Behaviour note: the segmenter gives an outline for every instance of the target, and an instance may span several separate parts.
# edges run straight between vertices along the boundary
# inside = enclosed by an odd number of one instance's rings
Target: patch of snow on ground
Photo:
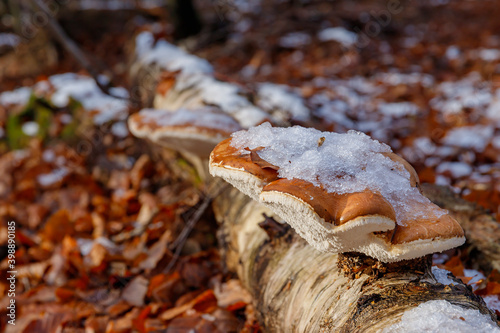
[[[358,40],[358,35],[351,31],[346,30],[345,28],[339,27],[331,27],[322,30],[318,32],[318,39],[321,41],[335,41],[347,47],[353,46]]]
[[[460,113],[466,108],[484,110],[492,102],[493,98],[491,84],[482,80],[481,76],[477,72],[473,72],[464,78],[458,81],[447,81],[440,83],[437,87],[436,91],[438,95],[430,101],[430,105],[435,109],[446,115],[447,114],[456,114]]]
[[[39,126],[38,123],[32,121],[28,121],[24,123],[23,123],[21,128],[23,133],[28,136],[35,136],[37,135],[39,130]]]
[[[122,121],[118,121],[120,122],[113,123],[113,124],[111,127],[111,133],[117,137],[122,138],[126,137],[129,133],[126,123]]]
[[[59,107],[63,107],[67,105],[72,98],[80,102],[87,111],[97,111],[98,113],[93,118],[95,124],[100,125],[112,120],[125,119],[128,113],[128,101],[125,99],[117,98],[104,94],[98,87],[93,78],[73,73],[66,73],[49,77],[49,81],[55,90],[51,97],[52,103]],[[123,88],[111,88],[109,93],[124,98],[128,98],[128,92]]]
[[[495,136],[492,140],[491,142],[493,147],[497,149],[500,149],[500,136]]]
[[[352,129],[355,125],[353,121],[346,115],[349,108],[347,103],[341,100],[334,100],[323,105],[316,110],[316,114],[321,118],[327,120],[336,124],[340,124],[346,128]]]
[[[321,88],[320,92],[310,97],[308,103],[315,106],[314,111],[315,115],[322,119],[328,124],[337,125],[334,130],[341,131],[352,129],[367,132],[376,139],[387,142],[392,138],[405,135],[409,128],[417,126],[416,118],[424,115],[427,110],[422,109],[417,105],[408,101],[396,102],[385,102],[386,91],[394,86],[407,85],[422,87],[432,86],[434,81],[431,76],[419,73],[404,74],[391,72],[379,74],[371,78],[359,76],[346,79],[336,79],[316,78],[312,82],[315,88]],[[390,144],[398,144],[393,140]]]
[[[37,180],[40,185],[46,187],[44,186],[49,186],[54,184],[62,180],[68,173],[68,169],[61,167],[63,168],[55,169],[51,172],[47,174],[42,174],[37,177]]]
[[[390,72],[388,73],[381,73],[376,75],[375,79],[379,80],[387,84],[395,86],[396,85],[412,85],[421,84],[425,87],[431,87],[434,83],[434,77],[428,74],[416,73],[406,73]]]
[[[437,166],[436,171],[436,172],[441,174],[448,173],[455,179],[470,175],[473,171],[472,167],[468,164],[463,162],[442,162]]]
[[[479,310],[471,309],[466,309],[443,300],[433,300],[421,304],[417,307],[404,312],[401,321],[383,330],[384,333],[394,333],[398,332],[413,333],[429,332],[438,333],[447,333],[451,332],[458,333],[489,333],[500,332],[500,328],[493,322],[489,316],[480,313]]]
[[[287,34],[280,38],[279,43],[280,46],[287,48],[298,48],[307,45],[311,43],[311,37],[309,34],[302,32],[292,32]]]
[[[467,284],[472,286],[472,287],[475,291],[478,287],[478,282],[479,284],[481,280],[482,281],[486,280],[486,277],[480,272],[476,270],[472,269],[464,269],[464,276],[472,278],[471,279]]]
[[[469,149],[473,149],[478,152],[483,152],[485,148],[493,137],[494,129],[490,126],[485,126],[477,125],[475,126],[467,126],[455,128],[449,131],[443,139],[442,138],[442,143],[449,146]]]
[[[0,94],[0,104],[4,106],[13,105],[23,105],[27,103],[33,91],[33,89],[29,87],[22,87],[11,91],[7,91]]]
[[[5,46],[9,47],[14,48],[21,42],[21,38],[17,35],[12,33],[0,33],[0,47],[5,47]]]
[[[54,161],[56,156],[54,151],[51,149],[47,149],[43,151],[42,156],[43,161],[49,163]]]
[[[456,46],[453,45],[448,47],[445,53],[446,58],[447,58],[450,60],[454,60],[458,59],[461,55],[460,49]]]
[[[63,74],[53,75],[46,80],[38,82],[32,87],[24,87],[9,91],[0,94],[0,104],[4,106],[13,105],[25,105],[33,92],[38,96],[49,98],[52,103],[58,107],[63,107],[67,106],[71,98],[80,102],[87,111],[94,111],[98,112],[93,117],[95,124],[100,125],[112,120],[125,119],[128,114],[128,93],[126,89],[119,87],[110,88],[110,93],[116,97],[105,94],[98,87],[93,78],[86,76],[73,73],[65,73]],[[105,81],[104,77],[100,77],[101,81]]]
[[[409,102],[401,102],[397,103],[382,103],[378,105],[378,111],[382,114],[386,116],[397,118],[408,116],[413,116],[417,114],[419,109],[418,106],[413,103]]]
[[[486,295],[488,296],[483,296],[483,298],[489,309],[495,312],[500,312],[500,302],[499,295]]]
[[[486,116],[490,119],[496,121],[500,121],[500,88],[498,88],[495,93],[494,99],[493,100],[489,106],[486,112]]]
[[[264,109],[270,111],[278,109],[290,114],[285,118],[289,118],[288,116],[295,120],[306,121],[310,119],[309,110],[305,105],[303,98],[293,92],[289,86],[269,83],[263,83],[258,86],[258,105]]]
[[[419,138],[415,138],[413,142],[413,146],[419,151],[425,154],[425,155],[429,155],[433,154],[436,150],[436,145],[432,142],[430,138],[426,137],[417,137]]]
[[[494,49],[485,49],[483,48],[478,51],[478,57],[485,61],[495,61],[500,59],[500,50]]]

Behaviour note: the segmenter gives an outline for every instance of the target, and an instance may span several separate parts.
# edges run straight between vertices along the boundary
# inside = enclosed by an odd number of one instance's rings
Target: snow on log
[[[175,112],[181,109],[196,109],[211,106],[216,108],[234,118],[242,128],[248,128],[268,121],[280,126],[286,126],[293,122],[308,123],[311,118],[311,112],[306,105],[302,97],[290,86],[267,83],[259,85],[254,91],[237,83],[222,81],[216,78],[211,65],[205,60],[190,54],[162,39],[155,41],[152,33],[146,31],[139,34],[136,38],[136,60],[131,68],[130,73],[135,86],[133,96],[140,98],[144,106],[152,106],[160,112]]]

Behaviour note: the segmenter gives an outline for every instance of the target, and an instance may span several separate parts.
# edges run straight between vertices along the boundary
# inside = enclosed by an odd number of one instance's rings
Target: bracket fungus
[[[463,230],[452,217],[421,194],[417,174],[408,162],[391,151],[390,147],[375,140],[360,132],[350,131],[346,134],[329,133],[297,126],[286,128],[274,128],[268,123],[243,131],[239,131],[217,145],[210,155],[210,174],[223,178],[244,193],[267,206],[288,223],[316,249],[335,253],[350,252],[360,252],[384,262],[391,262],[415,258],[459,246],[465,242]]]
[[[188,152],[203,157],[208,157],[211,151],[217,143],[228,137],[233,132],[242,129],[234,119],[212,107],[205,107],[191,110],[187,109],[180,109],[173,112],[164,110],[144,109],[140,112],[131,116],[129,120],[129,128],[135,136],[148,139],[160,145],[183,152]]]
[[[133,135],[137,137],[147,139],[164,147],[178,151],[195,166],[200,176],[203,178],[207,177],[206,166],[209,155],[212,150],[219,142],[228,137],[233,132],[241,129],[240,125],[230,116],[213,107],[204,107],[195,109],[179,109],[175,111],[147,109],[143,109],[138,113],[131,116],[128,121],[129,128]]]

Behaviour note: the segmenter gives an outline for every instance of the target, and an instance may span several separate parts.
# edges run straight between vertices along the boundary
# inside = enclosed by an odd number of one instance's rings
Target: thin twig
[[[214,180],[208,190],[200,205],[196,209],[175,241],[170,244],[169,249],[175,249],[173,256],[169,263],[163,272],[168,273],[174,267],[187,240],[189,235],[194,227],[208,207],[212,200],[220,194],[228,185],[227,183],[224,183],[219,180]]]
[[[92,76],[100,90],[104,93],[112,97],[120,99],[126,99],[123,97],[114,95],[109,92],[109,87],[102,84],[99,80],[99,73],[95,70],[90,62],[78,46],[66,33],[59,23],[55,20],[50,11],[46,6],[44,2],[39,0],[31,0],[34,5],[44,13],[46,14],[47,18],[47,23],[49,27],[55,36],[68,52],[79,62],[82,67],[86,69],[88,73]]]

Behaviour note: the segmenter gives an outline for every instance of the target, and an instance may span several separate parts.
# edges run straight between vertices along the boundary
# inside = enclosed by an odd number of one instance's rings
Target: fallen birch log
[[[473,329],[482,332],[500,331],[494,321],[495,316],[490,312],[481,298],[473,294],[471,289],[459,280],[447,276],[447,271],[432,269],[430,256],[393,263],[384,263],[359,254],[351,253],[343,254],[321,253],[308,244],[287,226],[268,221],[268,234],[258,225],[265,220],[262,214],[273,215],[268,209],[232,188],[226,191],[215,199],[214,210],[221,227],[219,232],[222,253],[229,269],[237,273],[242,282],[253,296],[260,320],[267,331],[286,332],[313,332],[317,331],[332,332],[411,332],[406,328],[414,326],[422,330],[425,324],[434,325],[430,329],[438,332],[436,322],[447,331],[467,332]],[[434,320],[424,322],[411,320],[415,315]]]
[[[307,129],[273,129],[267,124],[246,131],[241,131],[219,144],[210,155],[210,173],[225,179],[250,198],[230,190],[216,199],[214,206],[216,217],[221,224],[221,242],[229,269],[236,271],[243,283],[254,296],[265,330],[283,332],[391,332],[428,331],[437,332],[500,331],[484,301],[458,280],[448,275],[447,271],[431,267],[431,254],[463,244],[463,233],[457,222],[444,211],[433,204],[420,193],[418,179],[412,167],[403,160],[392,156],[386,147],[358,133],[339,135]],[[297,236],[286,224],[279,224],[268,218],[262,224],[263,214],[274,215],[267,207],[292,226],[301,237]],[[343,161],[334,167],[334,161]],[[365,181],[360,188],[360,178]]]
[[[253,295],[260,320],[267,332],[417,332],[429,330],[435,332],[471,332],[500,332],[494,317],[481,298],[473,294],[471,289],[459,280],[447,275],[447,271],[431,268],[432,243],[417,259],[398,261],[397,254],[390,246],[386,246],[385,261],[397,261],[387,263],[353,252],[341,254],[324,253],[317,251],[287,226],[263,217],[263,213],[274,216],[269,210],[232,188],[224,192],[214,200],[215,215],[221,225],[219,233],[222,253],[229,269],[237,273],[242,282]],[[185,119],[173,121],[165,113],[190,113],[181,108],[200,109],[211,96],[201,93],[201,86],[185,99],[186,92],[178,87],[182,80],[176,77],[163,92],[157,92],[155,99],[155,108],[160,106],[170,111],[159,111],[158,116],[150,117],[146,110],[128,120],[133,134],[169,148],[188,148],[178,144],[172,145],[172,134],[187,126]],[[248,118],[230,109],[225,109],[224,104],[210,103],[220,107],[223,112],[232,116],[245,128],[256,124],[242,124],[240,120]],[[454,247],[456,240],[464,239],[459,235],[449,235]],[[192,81],[195,87],[205,81],[201,80]],[[206,151],[200,158],[206,160]],[[165,65],[167,71],[175,70]],[[449,246],[444,238],[443,246]],[[216,122],[202,122],[206,125]],[[205,132],[204,126],[198,125]]]
[[[456,278],[439,279],[431,272],[431,256],[396,263],[386,264],[362,255],[350,254],[339,255],[319,252],[310,246],[290,228],[282,226],[271,240],[260,224],[264,219],[263,213],[272,214],[266,208],[233,188],[218,196],[214,203],[214,210],[221,227],[219,232],[223,253],[228,269],[236,272],[244,285],[251,293],[262,324],[267,332],[380,332],[387,328],[387,332],[410,331],[391,327],[399,322],[404,312],[432,300],[446,300],[465,313],[470,313],[468,309],[479,310],[474,317],[457,316],[467,318],[464,323],[475,325],[479,332],[489,332],[500,331],[494,323],[494,315],[489,311],[481,297],[474,295],[469,287]],[[442,324],[445,329],[447,323],[443,320]]]

